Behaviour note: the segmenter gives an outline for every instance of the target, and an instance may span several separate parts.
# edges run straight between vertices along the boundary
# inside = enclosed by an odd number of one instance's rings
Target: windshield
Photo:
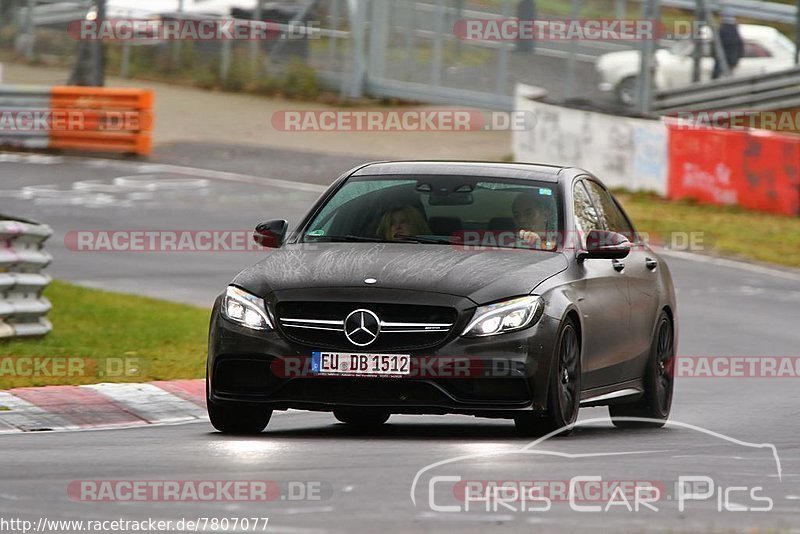
[[[775,42],[780,49],[784,52],[788,54],[794,54],[795,48],[795,44],[787,37],[781,33],[776,32]]]
[[[430,176],[389,178],[381,176],[350,179],[334,194],[305,228],[301,240],[305,242],[377,242],[420,243],[433,245],[454,244],[507,248],[532,248],[551,251],[557,249],[561,226],[557,191],[552,183],[523,180],[497,179],[457,176]]]

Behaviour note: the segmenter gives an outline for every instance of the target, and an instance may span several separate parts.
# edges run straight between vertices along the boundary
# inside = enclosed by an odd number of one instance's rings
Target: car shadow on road
[[[530,443],[538,438],[534,436],[528,437],[519,435],[516,431],[513,422],[488,424],[476,423],[405,423],[391,421],[379,427],[370,429],[354,427],[343,423],[333,423],[322,426],[274,430],[269,429],[257,436],[248,436],[252,438],[275,439],[315,439],[319,440],[360,439],[401,441],[444,440],[462,441],[466,439],[473,441],[490,441],[500,439],[513,441],[521,444]],[[615,438],[626,438],[641,435],[652,436],[658,433],[669,433],[670,429],[621,430],[613,427],[609,421],[608,426],[595,426],[576,427],[568,437],[555,436],[550,439],[571,442],[584,439]],[[242,436],[230,436],[238,439]]]

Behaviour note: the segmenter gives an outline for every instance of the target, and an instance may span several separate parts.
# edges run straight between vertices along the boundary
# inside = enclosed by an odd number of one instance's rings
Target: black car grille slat
[[[426,349],[440,344],[446,340],[458,318],[458,312],[452,308],[436,306],[382,303],[320,302],[279,302],[275,308],[282,331],[289,339],[313,348],[368,351],[406,351]],[[343,325],[345,319],[353,310],[366,309],[371,311],[379,317],[382,323],[381,332],[376,341],[366,347],[358,347],[349,342],[344,334]]]

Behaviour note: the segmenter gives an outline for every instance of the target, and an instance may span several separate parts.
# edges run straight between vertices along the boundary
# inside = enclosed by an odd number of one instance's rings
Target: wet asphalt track
[[[3,457],[0,480],[0,518],[97,519],[174,519],[200,517],[269,517],[269,532],[433,531],[543,530],[690,530],[765,528],[800,530],[800,378],[685,378],[678,381],[672,419],[677,425],[659,431],[620,431],[612,428],[603,408],[582,410],[582,419],[601,418],[564,439],[551,440],[525,453],[518,450],[531,442],[516,436],[511,423],[456,416],[439,417],[395,416],[377,436],[352,432],[327,414],[277,413],[267,431],[257,438],[221,437],[206,423],[119,430],[0,436]],[[48,248],[56,258],[50,274],[91,286],[142,293],[206,306],[238,269],[258,260],[258,253],[166,253],[131,254],[71,252],[64,247],[64,235],[76,229],[249,229],[259,220],[274,218],[298,219],[320,188],[276,182],[262,178],[324,184],[360,159],[277,151],[184,145],[171,148],[160,160],[180,167],[160,167],[151,163],[0,156],[0,212],[39,218],[57,231]],[[800,275],[669,255],[668,260],[679,291],[680,356],[800,356]],[[546,480],[559,482],[594,474],[606,481],[648,481],[664,490],[654,510],[628,511],[622,504],[607,512],[580,512],[554,497],[549,510],[519,512],[520,502],[480,509],[486,503],[474,503],[469,512],[442,512],[430,505],[465,506],[454,495],[453,483],[433,476],[460,476],[464,480]],[[68,482],[88,479],[261,480],[305,482],[322,488],[319,499],[279,500],[271,503],[191,502],[98,503],[73,501],[67,494]],[[68,191],[76,181],[165,173],[174,179],[198,175],[190,168],[215,169],[229,174],[200,173],[206,184],[179,191],[160,191],[150,198],[115,191],[102,198],[52,194],[23,200],[19,191],[25,184],[55,185]],[[675,483],[680,476],[708,476],[714,481],[714,496],[703,501],[690,502],[679,512]],[[771,512],[724,511],[725,506],[763,507],[753,496],[773,499]],[[421,472],[411,502],[412,483],[419,471],[433,462],[461,458]],[[573,503],[606,507],[608,498]]]

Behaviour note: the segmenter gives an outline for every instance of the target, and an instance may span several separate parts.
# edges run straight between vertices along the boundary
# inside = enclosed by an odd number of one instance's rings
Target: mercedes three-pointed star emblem
[[[353,344],[360,347],[368,346],[376,340],[380,332],[380,320],[376,314],[369,310],[363,309],[358,309],[349,314],[344,322],[344,333],[348,340]]]

